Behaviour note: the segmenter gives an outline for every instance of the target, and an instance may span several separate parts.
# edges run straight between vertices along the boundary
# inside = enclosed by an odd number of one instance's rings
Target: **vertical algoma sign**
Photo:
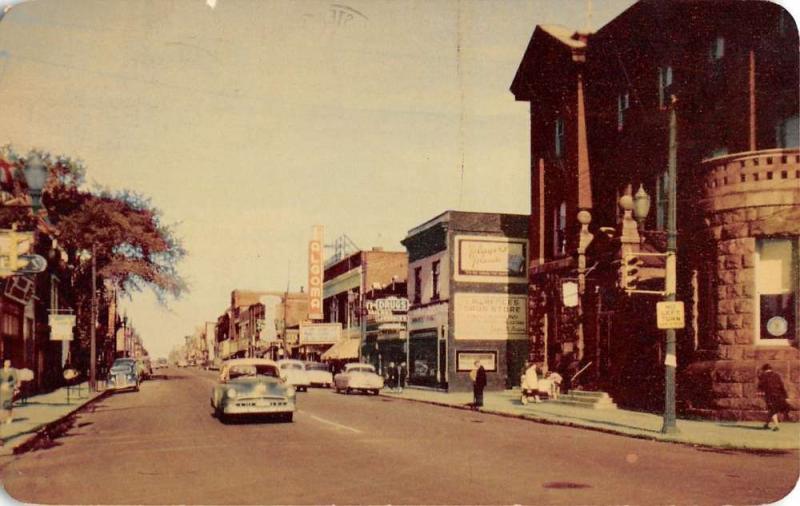
[[[312,229],[312,238],[309,244],[309,250],[308,254],[309,264],[308,284],[309,308],[308,320],[323,320],[323,314],[322,304],[323,294],[323,227],[319,225],[315,225]]]

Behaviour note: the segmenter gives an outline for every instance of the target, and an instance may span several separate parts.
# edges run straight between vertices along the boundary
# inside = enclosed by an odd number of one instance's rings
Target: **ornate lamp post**
[[[640,231],[644,230],[644,224],[649,213],[651,204],[651,199],[641,184],[634,197],[634,201],[633,214],[639,226]]]
[[[31,199],[31,204],[34,214],[41,208],[41,199],[42,191],[46,182],[48,174],[48,169],[44,164],[39,154],[35,152],[31,152],[26,159],[25,166],[23,172]]]

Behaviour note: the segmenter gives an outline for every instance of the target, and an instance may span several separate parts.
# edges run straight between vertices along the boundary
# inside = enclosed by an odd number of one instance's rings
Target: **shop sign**
[[[471,371],[475,366],[475,361],[478,360],[487,372],[493,372],[497,370],[497,351],[458,351],[457,353],[457,371],[462,372]]]
[[[407,318],[409,331],[417,329],[424,329],[432,327],[437,327],[447,324],[448,320],[447,310],[449,305],[442,303],[434,305],[418,308],[409,311]]]
[[[409,308],[409,302],[407,298],[390,297],[366,301],[366,307],[368,314],[383,313],[407,312]]]
[[[660,329],[683,329],[685,326],[684,309],[684,305],[682,301],[663,301],[657,303],[656,307],[657,313],[657,327]]]
[[[456,340],[494,340],[523,339],[527,338],[527,322],[526,305],[527,297],[523,295],[491,294],[476,293],[456,293],[454,299],[454,314],[455,330],[454,335]]]
[[[321,323],[319,324],[301,324],[299,330],[299,344],[303,345],[308,344],[334,344],[340,340],[342,332],[342,327],[340,323]]]
[[[322,320],[324,316],[323,313],[323,280],[324,276],[323,265],[324,248],[323,247],[323,236],[324,230],[321,225],[315,225],[312,229],[312,239],[309,243],[308,256],[308,287],[309,303],[308,320]]]
[[[50,327],[50,341],[73,341],[73,327],[75,327],[76,318],[75,315],[62,315],[50,314],[48,323]]]
[[[459,281],[527,283],[528,243],[527,239],[484,236],[456,236],[455,256],[456,270],[454,278]]]
[[[562,302],[565,307],[574,307],[578,306],[578,283],[571,281],[567,281],[562,284]]]
[[[300,341],[300,331],[296,329],[286,329],[286,345],[298,345]]]

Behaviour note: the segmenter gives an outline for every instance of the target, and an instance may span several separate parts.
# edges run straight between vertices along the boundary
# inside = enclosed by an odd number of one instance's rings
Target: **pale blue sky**
[[[0,61],[0,107],[7,121],[0,122],[0,144],[11,142],[20,153],[34,146],[85,160],[90,180],[114,188],[128,188],[147,194],[176,228],[190,254],[180,267],[192,290],[164,311],[150,294],[140,294],[124,304],[152,354],[163,355],[196,326],[223,313],[233,288],[285,289],[288,271],[291,290],[306,284],[306,249],[313,224],[324,224],[327,241],[345,232],[362,248],[377,246],[398,250],[407,230],[447,209],[529,213],[529,135],[527,103],[516,103],[508,88],[536,24],[560,24],[577,29],[586,28],[588,0],[488,1],[302,1],[219,0],[213,10],[202,0],[38,0],[14,6],[0,24],[0,49],[8,55]],[[592,1],[592,26],[597,29],[631,4],[630,0]],[[353,17],[347,24],[335,24],[335,5],[345,5]]]

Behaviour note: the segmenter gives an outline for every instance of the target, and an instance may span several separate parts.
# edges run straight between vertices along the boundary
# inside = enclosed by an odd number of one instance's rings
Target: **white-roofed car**
[[[211,405],[216,416],[224,423],[230,416],[243,415],[274,415],[287,422],[291,422],[296,408],[295,389],[281,379],[279,367],[274,361],[259,358],[232,359],[223,363],[217,383],[211,390]]]
[[[309,379],[311,387],[312,386],[329,388],[333,383],[333,377],[327,364],[316,362],[305,362],[305,369]]]
[[[280,372],[280,377],[288,384],[293,386],[299,391],[306,391],[310,384],[309,376],[306,371],[304,362],[300,360],[290,359],[282,359],[277,362]]]
[[[366,393],[372,392],[376,396],[384,386],[384,378],[377,374],[373,365],[364,363],[350,363],[346,364],[343,371],[335,375],[334,380],[334,386],[337,392],[343,391],[347,394],[353,391],[360,391]]]

